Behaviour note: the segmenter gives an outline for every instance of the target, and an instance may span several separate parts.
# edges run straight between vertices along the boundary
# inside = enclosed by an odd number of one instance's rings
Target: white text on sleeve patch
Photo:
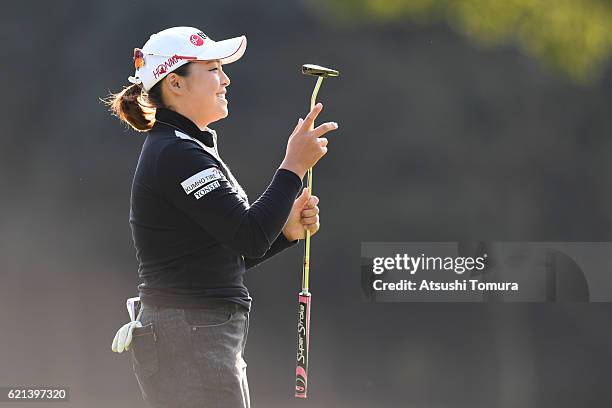
[[[188,178],[180,183],[186,194],[189,194],[196,190],[200,187],[214,180],[223,179],[223,174],[218,168],[212,167],[201,171]]]
[[[197,199],[199,199],[211,191],[215,190],[216,188],[220,187],[220,185],[219,181],[214,181],[214,182],[207,185],[202,188],[195,193],[194,196]]]

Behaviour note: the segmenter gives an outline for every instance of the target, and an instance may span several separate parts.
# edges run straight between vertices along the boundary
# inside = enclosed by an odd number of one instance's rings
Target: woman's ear
[[[181,82],[181,78],[177,75],[172,73],[167,76],[166,80],[167,86],[169,90],[170,91],[174,93],[180,93],[183,87]]]

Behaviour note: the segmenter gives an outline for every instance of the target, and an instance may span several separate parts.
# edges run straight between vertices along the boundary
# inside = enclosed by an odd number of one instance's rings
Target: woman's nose
[[[223,74],[223,85],[228,86],[230,85],[230,81],[231,82],[229,77],[228,76],[224,71]]]

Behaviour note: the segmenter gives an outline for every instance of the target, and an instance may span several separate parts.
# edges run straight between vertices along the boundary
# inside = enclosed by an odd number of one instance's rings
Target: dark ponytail
[[[142,88],[140,84],[133,84],[126,87],[121,91],[115,94],[110,95],[106,102],[112,114],[116,116],[121,120],[137,131],[147,131],[151,129],[154,123],[155,110],[156,106],[152,106],[147,96],[147,93]]]
[[[140,84],[133,84],[124,88],[122,91],[110,95],[103,101],[109,108],[110,112],[135,130],[141,132],[149,131],[153,127],[155,120],[155,113],[157,108],[165,106],[163,102],[161,85],[162,80],[153,86],[148,92],[144,90]],[[190,63],[187,63],[172,72],[180,76],[188,76]]]

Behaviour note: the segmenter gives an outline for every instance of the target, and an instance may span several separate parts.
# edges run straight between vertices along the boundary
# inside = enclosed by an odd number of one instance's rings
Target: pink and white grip
[[[297,328],[298,336],[296,363],[296,372],[295,397],[302,398],[307,398],[307,385],[308,363],[310,324],[310,313],[311,297],[309,293],[307,294],[301,293],[299,296],[298,319],[298,324]]]

